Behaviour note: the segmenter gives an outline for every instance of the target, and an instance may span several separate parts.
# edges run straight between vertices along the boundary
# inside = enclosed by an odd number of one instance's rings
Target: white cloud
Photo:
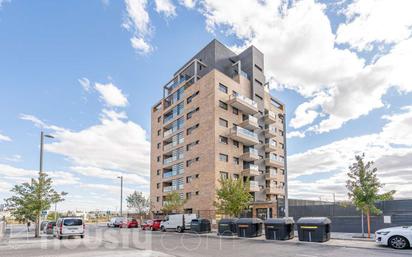
[[[78,81],[81,85],[84,91],[89,92],[91,88],[91,84],[90,81],[86,78],[80,78],[82,79],[78,79]]]
[[[133,48],[138,52],[142,54],[146,54],[151,52],[153,50],[151,45],[146,42],[143,38],[132,37],[130,40]]]
[[[410,12],[412,9],[412,2],[407,0],[356,0],[351,4],[342,12],[347,18],[347,22],[340,25],[337,31],[337,43],[349,43],[350,46],[360,51],[365,50],[371,50],[373,47],[373,43],[384,43],[386,44],[397,43],[410,37],[411,36],[412,16]]]
[[[147,42],[146,37],[151,34],[150,19],[149,15],[147,11],[147,0],[125,0],[126,9],[127,15],[123,23],[123,27],[124,27],[133,34],[131,41],[132,46],[136,49],[138,53],[146,53],[151,52],[152,48]]]
[[[94,167],[103,170],[110,170],[135,174],[148,177],[149,173],[150,143],[146,138],[146,132],[140,125],[128,120],[125,112],[116,112],[112,110],[103,110],[100,119],[100,123],[79,131],[74,131],[67,129],[54,130],[52,134],[55,136],[54,142],[45,144],[45,150],[51,152],[65,156],[77,167]],[[55,126],[46,125],[50,128]]]
[[[108,106],[119,107],[123,107],[127,105],[128,104],[128,100],[127,99],[120,89],[111,83],[105,84],[95,83],[95,89],[100,93],[100,97]]]
[[[402,112],[394,115],[383,117],[389,122],[383,127],[381,132],[362,136],[348,138],[330,143],[304,152],[292,155],[288,159],[288,170],[291,183],[289,187],[290,191],[292,197],[302,197],[316,199],[318,195],[329,196],[335,192],[339,193],[342,198],[346,195],[345,182],[347,178],[346,174],[348,170],[348,166],[353,162],[355,154],[360,154],[364,152],[369,160],[375,160],[378,168],[378,174],[382,182],[386,184],[385,189],[390,190],[394,189],[398,191],[395,197],[412,197],[412,191],[410,187],[412,180],[411,166],[412,152],[412,106],[402,107]],[[310,175],[311,181],[305,181],[300,178],[305,175]],[[316,179],[316,178],[328,176],[322,179]]]
[[[1,159],[11,162],[20,162],[22,159],[21,155],[16,154],[14,155],[13,155],[9,157],[4,157]]]
[[[323,133],[339,128],[349,120],[357,119],[375,109],[383,107],[382,98],[391,87],[396,87],[404,92],[412,92],[412,80],[408,73],[412,58],[412,47],[408,40],[399,41],[402,37],[398,37],[397,43],[388,54],[380,53],[371,64],[366,65],[364,60],[349,49],[336,48],[336,36],[332,30],[330,21],[325,13],[326,5],[310,0],[293,2],[290,6],[288,1],[269,1],[241,0],[235,5],[228,1],[212,0],[203,0],[199,6],[206,19],[206,26],[209,31],[221,31],[232,34],[244,41],[242,45],[232,47],[236,49],[243,49],[251,44],[259,48],[265,55],[265,69],[269,79],[274,83],[273,88],[285,87],[296,91],[308,100],[296,110],[295,116],[291,121],[291,127],[298,128],[312,124],[309,130],[318,133]],[[400,22],[389,22],[387,26],[396,31]],[[403,6],[404,10],[409,10],[403,1],[396,4]],[[402,24],[409,23],[403,20]]]
[[[192,9],[190,8],[194,8],[197,2],[196,0],[179,0],[179,3],[187,8]]]
[[[13,140],[9,137],[0,133],[0,141],[5,141],[9,142]]]
[[[77,167],[71,167],[72,171],[82,175],[85,176],[100,178],[104,179],[108,179],[117,181],[119,176],[123,176],[125,182],[131,184],[129,183],[134,184],[146,187],[149,185],[149,181],[145,178],[139,175],[122,172],[99,168],[93,167],[84,166],[81,166]]]
[[[155,0],[156,10],[158,13],[162,13],[167,17],[172,17],[176,16],[176,8],[171,1],[172,0]]]
[[[287,133],[287,137],[288,139],[296,137],[298,138],[302,138],[305,137],[305,133],[300,131],[292,131]]]

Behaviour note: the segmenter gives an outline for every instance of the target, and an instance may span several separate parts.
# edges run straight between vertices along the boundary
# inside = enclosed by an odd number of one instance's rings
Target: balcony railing
[[[265,117],[265,123],[268,124],[275,123],[276,121],[276,113],[275,113],[271,111],[266,111],[265,114],[264,119]]]
[[[249,189],[251,192],[255,192],[259,191],[259,186],[258,181],[249,181],[250,184]]]
[[[232,139],[239,141],[244,144],[247,145],[251,145],[258,144],[259,142],[257,134],[253,132],[238,126],[237,127],[233,127],[231,130],[231,135]]]
[[[167,187],[163,187],[163,192],[167,193],[177,190],[177,186],[165,186]]]
[[[163,164],[166,165],[167,165],[177,160],[179,160],[183,158],[183,154],[179,154],[181,155],[175,155],[166,159],[164,159]]]
[[[249,147],[245,149],[244,152],[245,153],[249,153],[254,155],[258,155],[258,150],[254,148],[250,147]]]
[[[237,93],[235,93],[231,95],[229,99],[229,104],[240,110],[244,113],[247,114],[253,114],[258,112],[258,107],[256,102],[251,99]]]

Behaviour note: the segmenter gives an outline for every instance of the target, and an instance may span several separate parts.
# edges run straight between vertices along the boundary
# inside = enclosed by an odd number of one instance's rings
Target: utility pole
[[[120,216],[123,216],[122,201],[123,203],[123,176],[119,176],[118,178],[120,178],[121,184],[120,200]]]
[[[287,146],[286,127],[286,111],[284,106],[283,123],[283,130],[284,148],[284,173],[285,187],[284,185],[285,191],[285,217],[289,217],[289,210],[288,191],[288,181],[287,162]]]

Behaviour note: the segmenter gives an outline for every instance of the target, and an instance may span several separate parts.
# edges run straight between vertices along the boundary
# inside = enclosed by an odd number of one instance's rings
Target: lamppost
[[[123,176],[119,176],[116,178],[119,178],[121,182],[121,186],[120,199],[120,216],[123,216],[122,210],[123,194]]]
[[[283,131],[284,151],[284,170],[285,192],[285,202],[284,200],[285,208],[285,217],[289,217],[289,205],[288,186],[288,178],[287,159],[287,145],[286,126],[286,111],[284,108],[283,121]]]
[[[43,157],[44,139],[45,137],[50,138],[55,138],[51,135],[45,134],[43,133],[45,132],[41,131],[40,149],[40,158],[39,173],[42,173],[43,171]],[[38,236],[40,233],[40,219],[38,219],[38,223],[35,225],[37,225],[36,232]]]

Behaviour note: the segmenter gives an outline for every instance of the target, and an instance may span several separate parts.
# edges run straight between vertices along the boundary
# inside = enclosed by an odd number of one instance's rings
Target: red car
[[[141,228],[143,229],[141,230],[150,230],[154,231],[156,230],[160,230],[160,224],[162,220],[158,219],[154,219],[152,220],[148,220],[142,224]]]
[[[135,219],[127,219],[126,221],[125,219],[121,225],[122,228],[138,228],[138,224],[139,225],[137,220]]]

